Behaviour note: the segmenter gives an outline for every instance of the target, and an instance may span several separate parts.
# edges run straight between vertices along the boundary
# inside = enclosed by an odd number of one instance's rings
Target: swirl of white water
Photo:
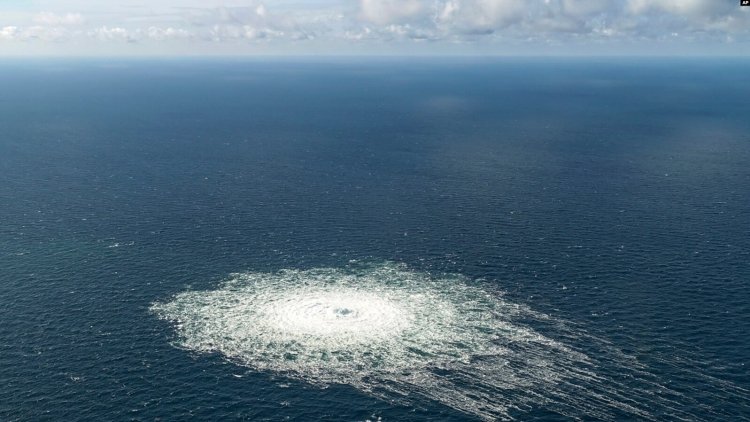
[[[264,319],[270,322],[269,327],[291,336],[334,340],[343,344],[359,344],[387,338],[401,332],[412,324],[412,314],[395,302],[371,293],[352,290],[308,292],[289,295],[281,300],[261,305],[258,310]]]
[[[236,274],[214,291],[184,291],[165,303],[155,303],[151,309],[161,317],[174,322],[180,346],[203,352],[219,352],[234,362],[261,371],[269,371],[316,384],[343,383],[384,398],[409,401],[405,398],[422,396],[484,419],[511,419],[513,413],[541,406],[553,412],[576,418],[614,419],[624,414],[640,419],[650,419],[650,413],[637,403],[652,401],[650,391],[633,390],[596,374],[597,363],[575,349],[543,335],[526,325],[530,321],[556,328],[560,338],[585,337],[585,333],[570,328],[563,323],[503,299],[502,295],[458,275],[433,276],[391,263],[344,269],[285,270],[274,273],[251,272]],[[616,365],[617,353],[607,351],[608,365]]]

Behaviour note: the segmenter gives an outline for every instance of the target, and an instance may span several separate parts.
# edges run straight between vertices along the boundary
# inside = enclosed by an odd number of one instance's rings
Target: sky
[[[265,0],[0,0],[0,55],[58,56],[181,55],[469,55],[473,56],[536,55],[582,56],[614,55],[700,56],[711,55],[750,57],[750,7],[740,7],[740,0]]]

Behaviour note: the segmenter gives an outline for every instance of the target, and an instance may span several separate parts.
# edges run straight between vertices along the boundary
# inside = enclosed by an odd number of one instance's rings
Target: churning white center
[[[368,292],[362,292],[355,289],[347,289],[340,291],[331,291],[327,288],[317,292],[293,294],[259,306],[258,313],[270,323],[269,328],[275,328],[281,335],[296,336],[299,341],[313,341],[313,337],[319,341],[328,340],[352,344],[374,341],[398,334],[411,325],[413,316],[398,303]]]
[[[644,418],[648,414],[632,406],[633,400],[621,400],[619,387],[594,373],[595,364],[585,355],[530,328],[529,321],[554,326],[562,337],[573,338],[582,334],[547,316],[503,299],[502,295],[458,275],[433,276],[391,263],[343,269],[285,270],[273,273],[252,272],[235,274],[216,290],[183,292],[167,303],[156,303],[152,309],[163,318],[174,322],[178,333],[180,346],[203,352],[219,352],[234,362],[261,371],[269,371],[316,384],[347,384],[376,396],[409,402],[407,397],[422,396],[485,419],[509,419],[512,411],[543,405],[559,413],[577,417],[582,414],[601,419],[611,418],[613,408]],[[593,402],[586,398],[593,395],[601,398]]]

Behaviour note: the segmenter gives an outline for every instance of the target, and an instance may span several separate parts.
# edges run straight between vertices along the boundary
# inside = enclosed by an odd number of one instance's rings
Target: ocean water
[[[750,84],[747,60],[697,59],[444,59],[102,60],[7,60],[0,63],[0,420],[329,420],[333,421],[618,420],[750,421]]]

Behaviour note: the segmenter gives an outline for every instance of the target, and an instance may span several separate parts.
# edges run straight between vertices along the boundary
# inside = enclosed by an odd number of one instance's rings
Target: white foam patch
[[[183,292],[167,303],[157,303],[152,308],[160,317],[175,322],[179,346],[200,352],[219,352],[236,363],[261,371],[269,371],[318,385],[345,384],[379,397],[409,403],[420,396],[487,420],[508,419],[534,408],[542,408],[565,416],[613,419],[625,415],[646,420],[652,417],[638,403],[648,400],[649,394],[627,394],[625,388],[596,374],[597,363],[582,353],[529,327],[531,323],[554,325],[561,339],[578,337],[582,332],[503,298],[502,294],[458,275],[432,276],[390,262],[366,267],[343,269],[284,270],[276,273],[237,273],[215,290]]]

